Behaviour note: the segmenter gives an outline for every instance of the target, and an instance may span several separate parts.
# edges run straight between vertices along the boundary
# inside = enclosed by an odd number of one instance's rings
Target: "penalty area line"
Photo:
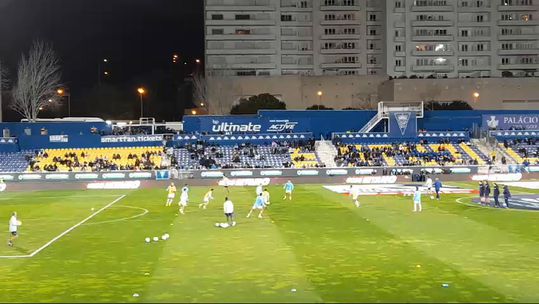
[[[0,258],[28,258],[33,257],[46,248],[64,236],[85,223],[100,213],[113,205],[119,201],[126,197],[126,195],[122,195],[110,203],[101,208],[89,216],[73,226],[69,228],[42,246],[31,253],[27,255],[5,256],[0,256]]]

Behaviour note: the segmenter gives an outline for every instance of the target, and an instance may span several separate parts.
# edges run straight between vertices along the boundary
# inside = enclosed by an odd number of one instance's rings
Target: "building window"
[[[460,48],[461,52],[468,52],[468,45],[466,44],[462,44]]]
[[[374,14],[369,14],[369,21],[375,21],[377,20],[377,16]]]
[[[402,50],[402,45],[396,45],[395,48],[396,53],[397,52],[401,52]]]
[[[290,15],[281,15],[281,21],[292,21],[292,16]]]
[[[223,20],[223,15],[221,14],[212,14],[211,17],[212,20]]]
[[[502,60],[502,64],[505,65],[509,64],[509,58],[503,57]]]
[[[211,31],[212,35],[222,35],[224,34],[224,30],[222,29],[212,29]]]
[[[249,35],[250,33],[250,29],[236,29],[235,32],[235,34],[240,35]]]
[[[235,20],[250,20],[250,15],[248,14],[237,14],[239,15],[235,15]]]
[[[401,59],[397,59],[395,62],[395,66],[399,67],[402,66],[402,60]]]

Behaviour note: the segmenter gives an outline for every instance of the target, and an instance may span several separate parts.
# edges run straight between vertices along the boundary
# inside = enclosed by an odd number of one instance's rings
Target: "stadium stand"
[[[28,163],[34,153],[27,151],[25,152],[1,153],[0,154],[0,172],[24,172],[28,167]]]
[[[306,142],[274,142],[270,145],[258,145],[245,143],[240,145],[228,146],[208,145],[204,141],[186,145],[184,147],[175,149],[173,162],[179,169],[210,169],[251,168],[302,168],[317,167],[321,166],[317,156],[314,152],[314,141]]]
[[[539,144],[535,138],[524,138],[522,139],[507,139],[500,143],[499,144],[500,148],[505,149],[506,153],[512,158],[519,164],[535,164],[539,163]]]
[[[435,144],[429,144],[425,141],[418,143],[398,143],[388,144],[348,145],[338,144],[338,155],[334,158],[338,166],[422,166],[438,166],[453,165],[476,164],[486,164],[487,158],[477,148],[470,144],[465,142],[458,143],[443,142]]]
[[[29,162],[29,171],[46,171],[51,172],[86,171],[84,172],[97,171],[132,170],[149,170],[162,168],[162,161],[164,156],[163,147],[131,147],[127,148],[99,148],[77,149],[51,149],[43,150]]]

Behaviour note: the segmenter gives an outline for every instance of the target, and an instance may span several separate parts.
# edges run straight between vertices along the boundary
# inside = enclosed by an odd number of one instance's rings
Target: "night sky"
[[[28,51],[34,39],[41,39],[52,43],[61,61],[64,82],[71,92],[73,116],[101,115],[105,118],[139,118],[136,89],[140,85],[148,88],[148,114],[159,119],[178,119],[184,103],[190,103],[183,78],[196,68],[195,58],[203,59],[203,0],[0,0],[0,59],[8,65],[12,76],[16,74],[16,67],[21,54]],[[104,77],[101,87],[97,86],[99,69],[110,71],[110,76]],[[172,64],[172,56],[175,52],[181,56],[179,64]],[[62,115],[59,109],[51,109],[50,116]],[[5,116],[14,119],[18,118],[4,109]],[[104,58],[109,60],[108,64],[98,67]],[[96,99],[109,99],[115,96],[112,101],[94,101]],[[88,105],[95,102],[95,108]],[[114,108],[107,111],[107,105]]]

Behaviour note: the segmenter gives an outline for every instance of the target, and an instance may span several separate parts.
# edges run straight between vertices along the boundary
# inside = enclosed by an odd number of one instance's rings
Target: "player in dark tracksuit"
[[[489,198],[491,191],[490,186],[488,182],[487,181],[484,190],[485,202],[485,206],[486,205],[490,206],[490,196]]]
[[[434,183],[434,186],[436,194],[437,201],[438,200],[440,200],[440,191],[442,187],[442,183],[441,182],[437,177]]]
[[[500,208],[499,198],[500,194],[500,190],[498,184],[494,183],[493,197],[494,199],[494,205],[496,208]]]
[[[484,203],[484,190],[485,190],[483,182],[479,182],[479,190],[480,202],[482,206]]]
[[[505,208],[509,208],[509,199],[511,198],[511,194],[507,185],[504,185],[504,190],[503,192],[505,204]]]

